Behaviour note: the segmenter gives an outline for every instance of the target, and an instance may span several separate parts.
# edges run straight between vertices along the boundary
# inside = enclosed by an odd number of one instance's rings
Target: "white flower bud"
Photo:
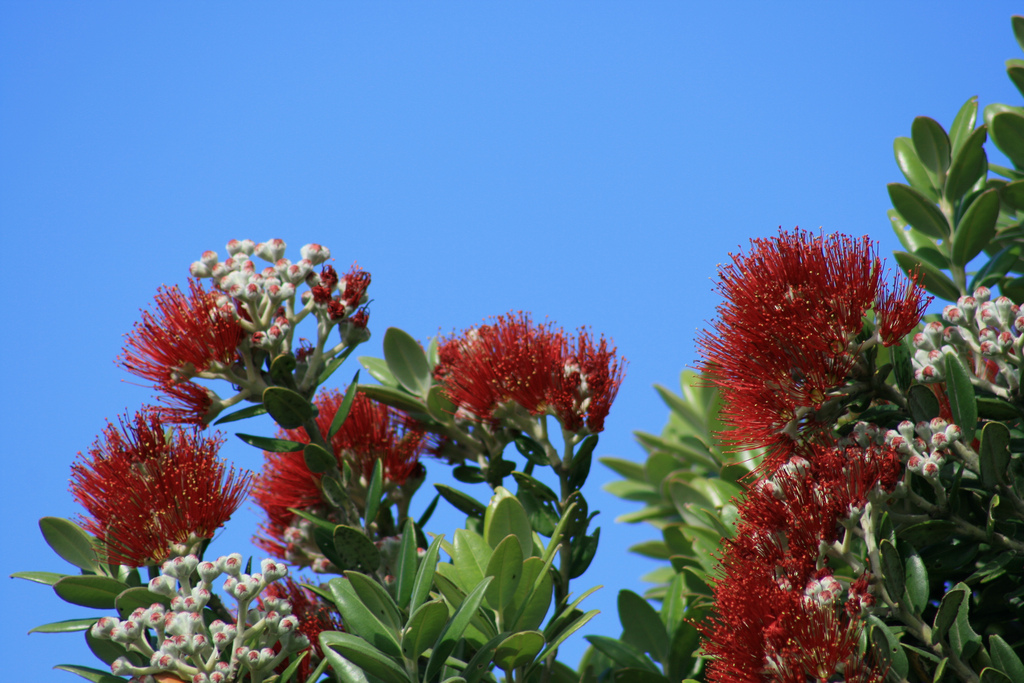
[[[240,574],[243,567],[241,554],[237,553],[230,554],[232,555],[219,557],[217,563],[222,572],[229,574],[231,576],[236,577]]]
[[[311,243],[303,246],[299,251],[303,259],[310,261],[312,265],[318,265],[326,261],[330,258],[330,249],[319,244]]]
[[[199,279],[212,277],[212,270],[209,266],[199,261],[191,263],[189,271],[191,276]]]
[[[267,262],[274,263],[282,258],[286,249],[286,245],[284,241],[280,239],[273,239],[262,243],[256,244],[254,254]]]
[[[158,595],[163,595],[169,597],[174,597],[177,593],[177,588],[175,579],[167,575],[161,575],[152,579],[148,585],[150,591]]]
[[[253,241],[248,239],[243,240],[230,240],[227,245],[227,250],[230,256],[234,256],[240,254],[250,255],[254,252],[255,245]]]

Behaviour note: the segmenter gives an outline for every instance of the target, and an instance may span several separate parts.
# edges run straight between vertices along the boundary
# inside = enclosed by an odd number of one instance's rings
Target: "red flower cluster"
[[[133,419],[121,418],[119,428],[108,422],[101,438],[72,466],[71,489],[74,498],[91,516],[83,519],[83,527],[106,544],[109,562],[132,566],[157,565],[171,555],[171,545],[186,543],[195,538],[211,538],[241,504],[251,484],[251,474],[237,475],[216,456],[223,438],[202,436],[197,429],[170,426],[164,423],[156,409],[146,408],[136,414]]]
[[[707,667],[708,680],[718,683],[777,681],[783,682],[828,681],[842,669],[846,681],[881,681],[881,675],[862,661],[856,650],[861,630],[861,605],[870,601],[866,576],[849,587],[845,605],[840,599],[845,587],[834,577],[826,559],[819,559],[821,543],[831,544],[840,539],[841,520],[863,508],[871,491],[891,492],[899,481],[901,467],[898,455],[892,449],[872,446],[868,448],[813,447],[810,460],[795,456],[771,478],[763,479],[749,488],[747,499],[739,505],[740,522],[735,537],[727,542],[715,588],[715,613],[704,635],[703,651],[712,657]]]
[[[411,420],[398,410],[376,402],[361,394],[357,394],[346,420],[330,442],[340,467],[347,460],[352,469],[370,478],[377,461],[382,461],[385,480],[401,485],[411,478],[417,479],[425,476],[425,468],[418,460],[428,447],[426,435],[415,428]],[[257,537],[254,542],[264,550],[284,559],[289,558],[287,533],[294,520],[294,515],[287,508],[314,509],[324,504],[317,483],[319,476],[308,472],[302,451],[286,453],[264,452],[264,466],[253,492],[253,498],[268,516],[261,528],[267,537]],[[342,394],[335,390],[323,391],[314,401],[318,409],[317,424],[322,434],[326,434],[343,400]],[[309,444],[310,440],[304,428],[278,431],[278,438]]]
[[[534,325],[529,314],[499,316],[490,324],[464,331],[460,336],[442,340],[439,350],[439,362],[434,371],[436,379],[443,383],[448,398],[471,418],[494,423],[494,412],[503,403],[514,402],[534,416],[550,411],[558,417],[566,429],[577,432],[584,428],[595,434],[603,430],[604,422],[624,375],[624,362],[602,336],[596,343],[587,330],[580,330],[578,337],[569,337],[549,324]]]
[[[768,239],[754,239],[749,255],[733,255],[732,263],[721,268],[719,289],[726,301],[718,307],[719,319],[699,339],[705,372],[721,390],[725,404],[722,416],[732,429],[723,435],[741,448],[768,447],[765,469],[770,473],[788,458],[800,433],[813,435],[822,425],[815,424],[814,412],[826,402],[830,392],[846,382],[857,360],[853,340],[863,329],[863,316],[873,305],[876,317],[878,341],[888,346],[897,343],[916,326],[929,299],[915,282],[889,287],[883,283],[882,264],[868,238],[855,239],[844,235],[817,236],[796,229]]]
[[[303,652],[308,652],[307,656],[300,664],[296,672],[296,679],[300,681],[307,680],[323,656],[323,652],[319,643],[319,634],[324,631],[343,631],[340,616],[334,608],[318,598],[309,591],[289,577],[269,585],[263,597],[287,600],[291,606],[291,611],[299,620],[298,631],[309,640],[310,646]],[[287,665],[283,662],[279,668],[282,672]],[[298,653],[293,658],[302,654]]]
[[[195,375],[208,369],[213,362],[230,363],[236,359],[238,347],[244,336],[243,328],[233,317],[218,310],[216,293],[206,291],[198,281],[190,279],[188,297],[177,286],[159,290],[155,300],[157,312],[143,311],[142,318],[127,337],[121,363],[129,372],[150,382],[163,393],[162,400],[169,406],[160,410],[166,419],[181,423],[202,424],[211,403],[209,392],[199,385],[186,383]]]

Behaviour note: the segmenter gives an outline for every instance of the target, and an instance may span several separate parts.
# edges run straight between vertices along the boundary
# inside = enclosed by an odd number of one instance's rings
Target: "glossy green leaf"
[[[418,342],[407,333],[397,328],[392,327],[387,329],[384,337],[383,348],[386,362],[391,373],[401,386],[413,394],[426,398],[431,384],[431,370],[424,351]]]
[[[913,382],[914,374],[912,360],[912,354],[909,347],[911,342],[905,337],[900,343],[893,346],[890,351],[894,366],[894,375],[898,386],[905,395]]]
[[[551,603],[552,598],[553,580],[550,573],[545,567],[545,562],[539,558],[531,557],[524,560],[522,575],[511,601],[505,613],[511,615],[509,622],[513,631],[533,630],[539,627]]]
[[[213,425],[220,425],[268,413],[267,408],[261,404],[256,404],[240,409],[222,417],[214,422]]]
[[[269,368],[271,377],[275,384],[287,386],[294,386],[295,382],[294,377],[294,372],[297,366],[297,361],[293,355],[289,353],[276,356],[271,362]]]
[[[907,555],[905,567],[906,593],[911,607],[914,613],[921,614],[927,607],[930,595],[930,590],[928,573],[922,558],[911,545],[910,551]]]
[[[250,435],[241,433],[235,435],[244,442],[248,444],[266,451],[277,453],[302,452],[306,444],[287,440]]]
[[[1003,421],[1020,419],[1022,416],[1021,412],[1010,402],[1002,399],[991,397],[978,397],[977,401],[979,417],[991,420],[996,420]]]
[[[519,435],[514,440],[514,444],[519,453],[525,457],[528,461],[540,466],[549,466],[551,463],[544,451],[543,447],[534,440],[525,435]]]
[[[578,616],[552,639],[548,641],[547,645],[537,656],[534,664],[527,669],[527,678],[529,678],[531,672],[553,652],[567,639],[574,633],[596,616],[601,611],[597,610],[592,610]]]
[[[904,137],[897,137],[894,141],[894,153],[897,164],[909,184],[915,189],[934,201],[938,200],[931,180],[925,167],[914,148],[912,139]]]
[[[925,234],[937,239],[948,239],[950,232],[950,227],[946,219],[941,212],[928,197],[909,186],[897,183],[889,183],[888,188],[890,199],[894,207],[908,224]]]
[[[935,241],[922,233],[911,228],[895,209],[887,209],[887,215],[894,233],[900,241],[906,251],[912,252],[925,247],[930,247],[934,248]]]
[[[1000,282],[1012,268],[1016,266],[1020,259],[1021,246],[1012,244],[1000,251],[978,270],[968,287],[968,291],[973,291],[980,286],[992,287]]]
[[[630,590],[621,590],[618,595],[617,605],[620,622],[623,628],[622,640],[649,654],[657,661],[663,661],[669,652],[669,636],[657,612],[648,601]]]
[[[402,657],[401,649],[397,639],[397,634],[393,627],[387,623],[388,617],[375,611],[372,606],[364,604],[362,597],[348,579],[335,578],[327,583],[347,631],[354,634],[358,634],[365,643],[390,656]]]
[[[73,673],[94,683],[124,683],[125,679],[114,676],[108,671],[104,671],[88,667],[66,664],[62,664],[52,667],[56,669]]]
[[[539,631],[524,631],[507,637],[495,650],[494,659],[495,664],[503,670],[508,671],[529,664],[543,648],[545,644],[544,636]]]
[[[396,635],[401,631],[404,621],[399,608],[392,597],[382,585],[375,580],[361,573],[352,571],[345,571],[344,573],[363,605],[373,613],[381,623]]]
[[[412,589],[408,609],[413,612],[428,598],[437,564],[443,536],[437,536],[432,541],[419,563]]]
[[[448,398],[443,386],[435,384],[431,386],[427,396],[426,404],[429,415],[440,423],[451,424],[457,408]]]
[[[955,265],[965,266],[986,247],[990,244],[995,233],[1000,210],[999,193],[994,189],[989,189],[979,195],[967,210],[959,222],[952,240],[951,259]]]
[[[310,442],[303,449],[304,462],[307,468],[312,474],[323,474],[333,469],[337,468],[337,461],[334,455],[319,445]]]
[[[969,620],[970,594],[968,593],[960,603],[954,623],[949,627],[948,638],[955,654],[965,659],[970,659],[982,645],[981,636],[974,631]],[[966,585],[962,583],[957,586],[963,586],[966,590]]]
[[[1024,180],[1016,180],[1003,186],[1000,192],[1000,196],[1001,200],[1017,211],[1024,211]]]
[[[68,520],[56,517],[44,517],[39,520],[39,527],[48,545],[63,559],[78,568],[97,573],[101,573],[99,562],[93,546],[93,538],[84,530],[76,524]]]
[[[408,607],[412,594],[418,567],[416,531],[412,518],[406,518],[396,560],[395,579],[392,585],[396,601],[400,607],[404,609]]]
[[[886,589],[891,599],[895,602],[902,602],[905,583],[904,569],[902,559],[894,544],[888,539],[884,539],[878,544],[883,572],[883,578]]]
[[[427,411],[423,402],[419,399],[400,389],[383,385],[361,384],[357,386],[359,392],[374,400],[407,412],[423,414],[425,420]]]
[[[403,631],[401,644],[403,656],[414,661],[429,648],[433,647],[449,618],[449,610],[447,604],[442,600],[438,599],[423,603],[411,616],[406,627]]]
[[[1008,111],[997,114],[991,119],[990,132],[993,142],[1014,164],[1018,168],[1024,168],[1024,117],[1017,113]]]
[[[325,366],[323,370],[320,374],[317,381],[317,386],[322,386],[342,365],[361,342],[360,340],[346,347],[340,354],[329,361]]]
[[[304,651],[299,656],[294,658],[281,674],[277,683],[290,683],[298,668],[310,653],[309,651]]]
[[[57,595],[67,602],[81,606],[104,609],[111,609],[115,607],[115,602],[118,595],[130,587],[115,579],[109,577],[96,575],[66,576],[54,584],[53,588]]]
[[[328,434],[328,441],[334,437],[343,425],[350,411],[358,392],[358,387],[359,371],[356,372],[344,395],[343,399],[337,411],[332,419]]]
[[[486,576],[462,602],[445,627],[438,639],[427,664],[423,680],[430,680],[439,673],[446,660],[462,637],[481,604],[485,593],[492,579]]]
[[[485,596],[485,604],[498,611],[503,611],[510,603],[523,576],[523,558],[519,540],[513,535],[509,533],[494,549],[483,574],[494,578]]]
[[[646,476],[643,464],[634,461],[606,456],[599,458],[600,462],[621,476],[631,480],[640,481],[644,481]]]
[[[322,650],[331,663],[332,668],[337,668],[335,657],[339,655],[372,675],[387,683],[412,683],[404,669],[378,649],[363,639],[350,633],[326,631],[319,635]],[[344,668],[344,662],[337,663]]]
[[[267,411],[279,426],[285,429],[296,429],[302,426],[314,417],[314,407],[308,400],[293,390],[278,386],[272,386],[265,389],[262,396],[263,405],[266,407]]]
[[[100,617],[87,618],[73,619],[49,623],[32,628],[28,633],[61,633],[79,631],[83,631],[90,628]]]
[[[895,674],[898,680],[904,680],[909,670],[909,663],[907,657],[896,636],[889,627],[874,615],[868,617],[869,631],[869,637],[874,650],[880,658],[882,669],[890,668],[890,675]]]
[[[510,534],[514,535],[519,541],[523,557],[529,557],[533,550],[533,535],[527,514],[521,503],[503,488],[499,487],[496,494],[487,508],[484,518],[484,531],[483,536],[491,548],[495,548]],[[501,496],[503,490],[507,495]]]
[[[321,485],[323,490],[324,498],[332,505],[339,508],[344,506],[348,503],[349,499],[348,493],[340,481],[333,476],[329,476],[321,478]]]
[[[10,575],[13,578],[18,578],[46,585],[52,586],[60,580],[70,575],[50,572],[36,572],[30,571],[28,572],[16,572]]]
[[[545,484],[531,476],[518,471],[511,474],[520,487],[527,490],[539,500],[555,503],[559,501],[559,497]]]
[[[979,453],[980,457],[980,472],[982,484],[986,489],[993,490],[999,483],[1004,483],[1011,456],[1009,447],[1010,441],[1010,433],[1006,426],[999,422],[988,422],[981,433]]]
[[[439,484],[435,484],[435,488],[444,499],[450,503],[457,509],[464,513],[473,517],[483,518],[487,507],[474,498],[463,492],[446,485]]]
[[[659,673],[657,668],[651,660],[641,651],[617,639],[595,635],[589,635],[584,637],[597,650],[606,656],[619,666],[639,669]]]
[[[349,569],[366,572],[375,572],[380,565],[380,552],[372,541],[359,529],[344,525],[337,525],[333,531],[333,543],[335,551],[343,564],[339,568],[343,570]]]
[[[973,441],[978,421],[978,414],[973,385],[971,383],[968,372],[959,358],[952,354],[947,354],[945,358],[946,382],[947,392],[954,421],[962,429],[964,442],[969,444]]]
[[[569,473],[568,482],[571,489],[576,490],[580,489],[588,477],[591,465],[593,452],[597,445],[598,441],[598,434],[591,434],[584,439],[578,446],[569,466]]]
[[[383,359],[365,356],[358,358],[359,363],[368,371],[371,376],[383,385],[390,387],[399,387],[398,381],[393,376],[388,368],[387,362]]]
[[[367,527],[375,520],[380,506],[384,480],[383,469],[383,462],[379,457],[375,462],[371,478],[368,487],[366,497],[366,508],[364,513],[364,517]]]
[[[1014,683],[1014,680],[1002,672],[992,667],[986,667],[981,672],[979,679],[980,683]]]
[[[933,622],[932,642],[937,642],[944,639],[957,617],[961,605],[970,593],[969,589],[962,583],[959,583],[944,595],[941,600]]]
[[[679,624],[672,636],[668,661],[665,668],[666,674],[673,680],[678,680],[692,673],[698,658],[698,648],[700,641],[700,634],[692,622],[684,621]]]
[[[467,663],[466,667],[462,672],[467,683],[476,683],[482,680],[488,680],[490,673],[494,667],[493,662],[494,654],[498,647],[508,636],[508,632],[503,632],[492,638],[481,646]]]
[[[955,117],[951,126],[949,135],[951,147],[951,156],[956,157],[964,142],[974,129],[977,119],[978,101],[977,96],[973,96],[966,101],[962,106]]]
[[[955,524],[946,520],[926,520],[909,526],[900,531],[900,537],[918,547],[922,547],[948,539],[956,528]]]
[[[918,282],[930,292],[948,301],[956,301],[960,295],[959,290],[950,278],[932,264],[915,255],[900,251],[895,251],[894,257],[902,269],[909,275],[917,273]]]
[[[324,656],[318,669],[304,683],[316,683],[329,664],[339,683],[370,683],[363,669],[348,659],[321,644]]]
[[[935,175],[940,176],[948,169],[950,161],[950,143],[946,133],[938,122],[928,117],[919,116],[915,118],[912,124],[912,139],[915,151],[923,166]]]
[[[454,551],[452,558],[456,568],[459,579],[459,584],[467,593],[483,579],[492,553],[492,548],[478,533],[465,529],[457,529],[454,534]]]
[[[120,619],[127,619],[135,609],[139,608],[148,609],[154,604],[159,604],[166,608],[170,606],[170,599],[152,592],[147,587],[141,586],[129,588],[118,595],[115,600],[115,606]]]
[[[572,550],[570,568],[570,578],[576,578],[582,575],[589,567],[595,556],[599,542],[600,532],[600,526],[591,534],[574,539]]]
[[[1024,681],[1024,665],[1020,657],[1004,639],[997,634],[991,634],[989,638],[989,651],[993,665],[1006,674],[1014,681]]]
[[[458,465],[452,471],[452,476],[458,481],[462,483],[473,484],[486,482],[486,478],[482,470],[478,467],[467,465]]]
[[[957,201],[964,197],[980,178],[984,177],[987,171],[987,157],[984,151],[983,146],[987,136],[987,129],[984,125],[972,130],[965,140],[953,160],[947,173],[947,178],[943,194],[949,201]]]
[[[929,421],[935,417],[938,417],[940,412],[940,405],[936,396],[928,386],[920,385],[914,385],[909,388],[908,395],[908,406],[912,418],[915,423],[925,421]]]

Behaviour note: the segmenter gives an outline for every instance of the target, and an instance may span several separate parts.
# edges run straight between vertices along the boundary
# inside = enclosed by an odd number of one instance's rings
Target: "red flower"
[[[309,640],[310,646],[304,651],[309,653],[298,667],[296,680],[306,681],[324,655],[319,643],[319,633],[326,631],[339,631],[343,630],[339,615],[334,608],[321,600],[305,588],[289,577],[268,586],[263,598],[274,598],[287,600],[291,606],[291,613],[299,619],[298,631]],[[287,664],[283,663],[279,668],[283,671]],[[298,653],[291,656],[293,658],[302,654]]]
[[[382,461],[385,480],[401,486],[410,478],[423,478],[425,470],[418,460],[428,446],[425,434],[416,429],[410,419],[398,410],[376,402],[361,394],[357,394],[346,420],[330,442],[340,468],[345,460],[356,471],[369,479],[378,460]],[[294,515],[287,508],[314,509],[325,505],[318,487],[319,475],[312,474],[306,467],[302,452],[280,453],[264,452],[264,467],[253,492],[253,498],[268,516],[262,527],[265,536],[255,538],[256,545],[278,557],[291,560],[298,558],[289,531],[294,522]],[[344,397],[337,390],[323,391],[314,401],[318,408],[317,425],[322,434],[327,434]],[[304,428],[279,431],[277,437],[305,444],[311,442]]]
[[[740,448],[768,448],[764,469],[770,473],[793,454],[795,444],[801,437],[812,440],[832,425],[820,425],[815,412],[828,400],[830,392],[846,383],[857,360],[855,338],[862,331],[864,313],[874,305],[879,321],[879,341],[891,345],[916,324],[925,303],[922,288],[911,282],[898,294],[881,284],[882,264],[869,240],[840,235],[820,236],[797,230],[767,239],[753,239],[750,254],[733,256],[732,263],[721,268],[719,289],[726,301],[718,307],[719,319],[699,339],[705,372],[722,391],[724,421],[733,428],[722,434]]]
[[[549,324],[535,325],[527,313],[497,317],[492,324],[468,330],[460,336],[442,340],[439,350],[439,362],[435,369],[435,378],[444,384],[446,395],[468,418],[496,424],[495,412],[505,403],[513,403],[535,416],[549,411],[557,416],[569,431],[580,431],[584,426],[591,432],[600,432],[624,374],[624,363],[603,337],[595,343],[587,330],[581,330],[579,337],[569,337]]]
[[[144,408],[131,419],[121,418],[119,428],[108,422],[102,437],[72,466],[71,489],[73,496],[90,514],[83,521],[83,528],[106,543],[110,562],[134,566],[154,565],[170,557],[172,545],[190,543],[199,538],[211,538],[241,504],[251,483],[251,474],[236,475],[233,468],[227,470],[217,454],[223,438],[201,436],[199,430],[165,425],[156,409]]]
[[[151,382],[169,396],[168,402],[172,407],[165,413],[169,417],[179,417],[189,422],[200,424],[208,406],[208,394],[204,405],[204,390],[177,386],[209,368],[214,363],[230,364],[236,359],[238,346],[244,337],[243,329],[235,319],[218,310],[217,294],[206,291],[198,281],[190,279],[188,297],[177,286],[159,290],[155,298],[156,312],[144,311],[141,319],[128,336],[120,362],[129,372]]]

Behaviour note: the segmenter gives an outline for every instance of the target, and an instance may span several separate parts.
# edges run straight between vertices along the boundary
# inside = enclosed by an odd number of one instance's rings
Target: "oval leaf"
[[[246,443],[253,446],[269,452],[281,453],[298,452],[303,450],[306,444],[287,440],[263,437],[241,433],[237,433],[236,436]]]
[[[314,407],[308,400],[293,390],[284,387],[272,386],[264,390],[262,399],[267,411],[279,426],[285,429],[295,429],[304,425],[306,421],[314,418]]]
[[[383,348],[386,362],[391,373],[403,388],[414,394],[426,398],[431,382],[431,370],[425,353],[419,343],[407,333],[397,328],[387,328],[383,343]]]
[[[988,132],[984,125],[975,129],[965,140],[953,159],[947,174],[946,182],[943,193],[948,200],[953,201],[960,200],[987,171],[987,159],[983,147]]]
[[[527,513],[520,502],[513,495],[509,494],[503,497],[495,496],[485,512],[484,523],[484,537],[491,548],[495,548],[510,534],[514,535],[520,543],[523,558],[531,556],[533,552],[533,536]],[[505,491],[502,487],[498,487],[498,492]]]
[[[990,131],[994,143],[1014,164],[1018,168],[1024,168],[1024,117],[1014,112],[1004,112],[995,115],[991,120]]]
[[[346,525],[337,525],[333,532],[334,549],[343,563],[339,568],[343,570],[352,570],[370,572],[376,571],[380,565],[380,552],[372,541],[360,530]]]
[[[62,559],[79,568],[96,573],[100,573],[99,563],[93,545],[93,538],[84,530],[76,524],[68,520],[55,517],[44,517],[39,520],[39,527],[47,543]]]
[[[401,645],[403,656],[414,661],[426,650],[433,647],[436,642],[448,619],[449,613],[447,604],[442,600],[438,599],[424,603],[411,615],[407,626],[404,630]]]
[[[969,444],[973,441],[977,425],[978,415],[974,389],[969,377],[967,370],[960,359],[953,354],[947,354],[945,358],[946,380],[947,392],[954,421],[962,429],[964,443]]]
[[[937,239],[945,239],[949,237],[950,231],[948,222],[941,212],[929,198],[909,186],[897,183],[890,183],[888,187],[889,195],[894,207],[908,224],[925,234]]]
[[[303,454],[306,467],[312,474],[323,474],[337,467],[336,457],[321,446],[312,443],[306,445],[303,449]]]
[[[960,295],[959,290],[950,278],[933,265],[912,254],[900,251],[895,251],[894,256],[902,269],[909,275],[917,273],[917,281],[930,292],[948,301],[956,301]]]
[[[1000,210],[1000,202],[998,190],[990,189],[978,196],[970,206],[959,222],[952,240],[951,257],[953,264],[963,267],[982,251],[991,242],[996,230],[996,224]]]
[[[506,672],[532,662],[545,645],[545,639],[539,631],[525,631],[509,636],[497,648],[494,655],[494,662]]]
[[[937,175],[941,175],[948,169],[950,161],[950,143],[947,135],[939,123],[928,117],[921,116],[914,119],[912,126],[912,138],[915,150],[921,162],[928,170]]]
[[[486,604],[498,611],[503,611],[512,599],[523,575],[523,559],[520,542],[514,535],[510,534],[503,539],[493,551],[483,574],[494,578],[485,596]]]
[[[117,596],[130,587],[125,584],[110,577],[94,575],[84,575],[82,576],[67,576],[54,584],[53,588],[57,595],[67,602],[82,606],[103,609],[111,609],[115,607]]]
[[[924,194],[930,199],[937,201],[937,196],[931,180],[925,167],[919,158],[910,138],[899,137],[894,140],[894,153],[897,164],[906,179],[911,186]]]
[[[964,103],[953,120],[950,130],[951,155],[955,157],[963,144],[973,130],[977,119],[978,101],[977,96],[973,96]]]

